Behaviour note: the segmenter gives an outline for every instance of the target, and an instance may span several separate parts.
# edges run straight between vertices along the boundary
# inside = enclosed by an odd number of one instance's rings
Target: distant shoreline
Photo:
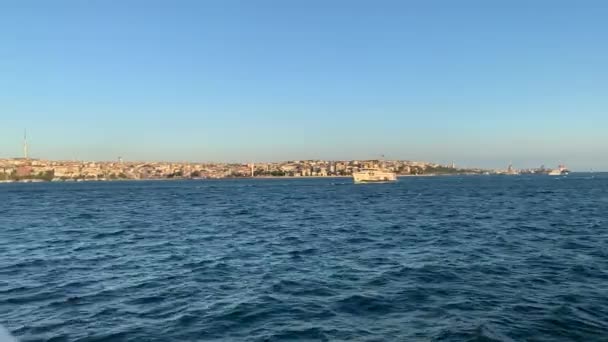
[[[0,184],[31,183],[74,183],[109,182],[117,182],[140,181],[182,181],[191,180],[195,181],[206,180],[253,180],[257,179],[261,180],[300,179],[348,179],[352,178],[352,175],[344,176],[339,176],[267,176],[245,177],[234,177],[212,178],[156,178],[134,179],[90,179],[68,180],[55,180],[51,181],[38,179],[16,180],[4,180],[0,181]],[[426,177],[449,176],[467,175],[465,174],[420,174],[416,175],[397,175],[398,178],[413,177]]]
[[[212,178],[157,178],[135,179],[93,179],[71,180],[63,180],[51,181],[38,179],[18,180],[0,180],[0,184],[31,183],[76,183],[107,182],[118,182],[141,181],[186,181],[190,180],[194,181],[211,180],[269,180],[292,179],[344,179],[353,178],[350,174],[349,176],[267,176],[245,177],[234,177]],[[455,174],[427,174],[405,175],[397,175],[398,178],[419,177],[437,177],[460,176],[486,176],[483,174],[475,174],[457,173]],[[576,172],[580,174],[594,174],[601,173],[603,172]],[[502,176],[519,176],[517,175],[499,175]]]

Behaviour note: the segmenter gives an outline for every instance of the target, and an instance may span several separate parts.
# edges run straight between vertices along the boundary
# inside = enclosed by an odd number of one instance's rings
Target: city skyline
[[[383,154],[368,158],[289,158],[280,160],[193,160],[149,159],[145,160],[129,159],[125,159],[121,156],[111,159],[71,158],[57,158],[31,157],[29,154],[29,145],[27,135],[27,130],[24,130],[22,145],[22,156],[15,156],[9,157],[0,155],[0,160],[34,160],[54,162],[107,163],[125,163],[183,163],[203,164],[207,163],[212,164],[240,164],[255,165],[255,163],[268,164],[308,161],[343,162],[361,161],[362,162],[375,160],[380,161],[397,161],[420,162],[435,165],[439,165],[456,168],[456,164],[454,160],[450,162],[439,162],[426,159],[390,158],[386,158]],[[457,165],[466,169],[503,170],[503,167],[489,167],[470,165]],[[530,170],[535,169],[553,168],[555,166],[542,163],[535,166],[520,167],[520,169],[526,169]],[[513,168],[513,161],[508,162],[508,169]],[[577,171],[598,171],[602,172],[603,170],[592,170],[574,170]],[[561,161],[557,165],[559,166],[564,165]]]
[[[566,175],[570,172],[567,167],[560,165],[557,169],[543,167],[539,168],[518,170],[510,165],[505,169],[462,168],[454,164],[446,165],[423,161],[393,160],[298,160],[264,163],[229,163],[163,162],[135,162],[125,161],[120,158],[116,161],[62,161],[25,158],[0,159],[0,183],[55,181],[53,182],[73,181],[152,180],[245,178],[320,177],[349,177],[371,169],[395,176],[493,175],[504,175],[515,176],[523,174],[530,175]]]
[[[566,1],[513,1],[503,5],[480,1],[417,3],[390,1],[281,2],[268,0],[252,3],[179,1],[175,4],[129,0],[121,3],[95,2],[83,6],[74,1],[62,0],[30,6],[17,2],[0,4],[0,56],[0,158],[22,156],[21,136],[27,127],[30,156],[48,159],[115,160],[119,155],[129,160],[221,161],[246,162],[318,159],[335,160],[374,159],[383,154],[392,159],[429,160],[444,164],[455,163],[469,167],[503,168],[510,162],[523,168],[564,164],[577,171],[608,171],[607,109],[608,47],[603,43],[608,32],[608,6],[599,0],[577,4]]]

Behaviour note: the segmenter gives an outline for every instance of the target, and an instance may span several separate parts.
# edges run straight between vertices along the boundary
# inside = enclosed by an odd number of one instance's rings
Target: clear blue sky
[[[41,158],[114,160],[118,155],[130,160],[253,161],[315,158],[354,159],[385,157],[456,163],[465,166],[503,167],[511,161],[518,167],[553,166],[561,161],[578,170],[608,170],[608,1],[527,1],[421,1],[294,0],[140,1],[56,1],[0,0],[0,157],[20,156],[23,129],[28,128],[32,156]]]

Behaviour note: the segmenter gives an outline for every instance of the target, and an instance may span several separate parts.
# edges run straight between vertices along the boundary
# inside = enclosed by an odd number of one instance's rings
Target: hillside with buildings
[[[381,168],[393,171],[401,175],[450,174],[481,173],[482,170],[458,169],[453,166],[445,166],[426,162],[404,161],[380,161],[376,160],[352,161],[297,160],[282,162],[249,164],[227,163],[128,162],[120,160],[113,162],[61,161],[45,160],[26,158],[15,158],[11,159],[0,159],[0,181],[25,181],[29,180],[54,181],[145,179],[182,179],[186,178],[203,179],[211,179],[245,177],[325,177],[348,176],[361,169],[370,168]]]

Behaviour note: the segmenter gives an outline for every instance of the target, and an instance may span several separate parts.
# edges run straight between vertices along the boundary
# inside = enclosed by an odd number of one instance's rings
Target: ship
[[[558,169],[554,169],[549,171],[548,175],[551,176],[556,176],[567,175],[569,174],[569,170],[563,165],[559,165]]]
[[[386,171],[379,169],[364,169],[353,173],[353,177],[354,183],[380,183],[393,182],[397,181],[397,177],[395,172],[390,171]]]

